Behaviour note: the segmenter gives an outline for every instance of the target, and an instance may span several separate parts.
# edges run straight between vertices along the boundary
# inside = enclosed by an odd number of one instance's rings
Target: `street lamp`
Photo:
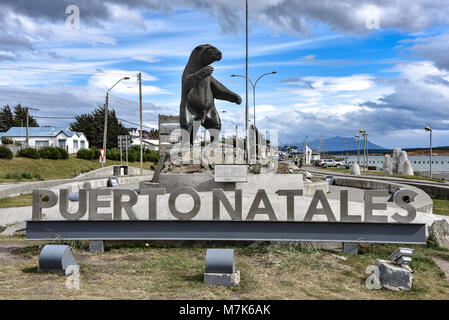
[[[278,72],[274,71],[272,72],[266,73],[259,76],[255,82],[252,82],[250,78],[245,76],[241,75],[232,74],[231,77],[241,77],[248,80],[251,84],[253,91],[253,123],[255,131],[256,129],[256,103],[255,92],[256,86],[259,80],[266,75],[275,74]],[[256,134],[255,148],[257,148],[257,131]],[[248,122],[250,121],[252,120],[248,120]]]
[[[432,178],[432,130],[430,126],[426,126],[424,129],[430,133],[430,178]]]
[[[38,111],[39,111],[39,109],[30,107],[25,107],[26,111],[26,144],[28,148],[29,146],[29,110]]]
[[[104,155],[104,160],[102,163],[102,167],[104,167],[104,164],[106,160],[106,148],[107,134],[107,130],[108,110],[108,105],[109,93],[117,84],[123,80],[127,80],[131,79],[128,77],[124,77],[119,80],[111,87],[107,90],[105,101],[105,112],[104,131],[103,143]]]
[[[362,129],[358,131],[360,132],[358,133],[362,134],[362,135],[364,139],[364,154],[363,156],[364,170],[363,169],[364,174],[366,173],[368,157],[367,152],[367,134],[365,130]]]
[[[357,163],[360,167],[359,155],[360,151],[360,138],[359,140],[360,136],[357,134],[355,135],[356,141],[354,142],[356,142],[358,146],[357,151]]]
[[[345,160],[347,166],[348,164],[348,143],[346,140],[344,141],[346,152],[345,156],[346,154],[346,162]]]

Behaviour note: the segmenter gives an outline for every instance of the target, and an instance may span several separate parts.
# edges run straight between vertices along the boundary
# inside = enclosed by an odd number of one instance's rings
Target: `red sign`
[[[106,149],[102,148],[100,150],[100,161],[103,162],[104,162],[105,158],[105,150]]]

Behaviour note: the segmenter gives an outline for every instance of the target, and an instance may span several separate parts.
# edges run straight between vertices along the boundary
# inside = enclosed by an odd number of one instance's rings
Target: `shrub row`
[[[36,178],[34,179],[40,180],[42,179],[40,174],[39,173],[35,173],[23,172],[21,173],[7,173],[5,176],[6,179],[13,179],[17,180],[26,179],[31,179]]]
[[[82,149],[77,152],[77,158],[81,159],[90,160],[98,160],[100,157],[100,153],[98,149],[91,148],[93,149]],[[131,162],[140,161],[140,146],[132,146],[128,152],[128,161]],[[153,150],[144,150],[143,157],[143,161],[148,162],[148,161],[153,162],[157,162],[159,158],[158,152]],[[111,160],[120,161],[120,149],[114,148],[110,150],[108,149],[106,153],[106,158]],[[126,161],[126,152],[122,150],[122,160]]]
[[[20,150],[17,154],[17,156],[22,157],[34,159],[40,159],[38,158],[49,159],[58,160],[60,159],[65,160],[69,158],[68,152],[65,149],[56,147],[44,147],[38,150],[37,150],[33,148],[25,148]]]
[[[77,158],[87,160],[98,160],[100,157],[100,152],[98,149],[92,148],[90,149],[82,149],[77,152]]]

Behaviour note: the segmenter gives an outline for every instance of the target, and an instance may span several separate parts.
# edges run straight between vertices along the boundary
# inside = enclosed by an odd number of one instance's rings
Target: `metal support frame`
[[[244,241],[323,241],[363,243],[361,242],[382,243],[425,244],[425,231],[426,225],[422,223],[363,223],[335,222],[311,222],[297,221],[281,222],[259,221],[203,221],[193,220],[189,221],[169,220],[145,221],[94,221],[90,220],[74,221],[62,221],[27,221],[26,240],[165,240],[221,240]]]

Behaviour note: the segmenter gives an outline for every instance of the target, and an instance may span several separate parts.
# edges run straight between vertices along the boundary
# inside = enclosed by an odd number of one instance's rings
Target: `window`
[[[38,147],[45,147],[49,146],[49,141],[47,140],[36,140],[35,142],[35,146]]]
[[[76,151],[78,148],[78,140],[73,140],[73,146]]]
[[[58,145],[60,148],[64,148],[65,150],[66,146],[66,141],[65,139],[63,140],[58,140]]]
[[[81,149],[85,149],[85,141],[83,140],[81,140]]]

